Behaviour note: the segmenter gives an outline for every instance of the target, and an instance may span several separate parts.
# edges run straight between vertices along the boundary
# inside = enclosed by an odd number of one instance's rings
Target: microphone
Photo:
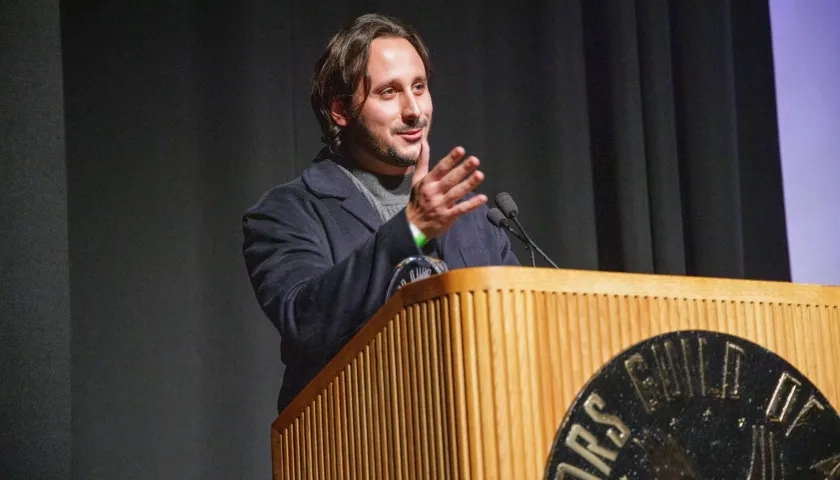
[[[510,226],[510,223],[504,213],[498,208],[494,207],[487,212],[487,217],[491,224],[497,227],[502,228],[511,233],[524,243],[530,254],[532,266],[535,266],[534,252],[530,245],[524,236]]]
[[[412,282],[430,277],[433,275],[446,272],[450,269],[442,259],[422,255],[418,255],[405,258],[396,266],[393,275],[386,293],[386,299],[390,298],[394,293],[405,285]]]
[[[516,236],[526,243],[531,249],[532,263],[535,266],[533,255],[534,250],[542,256],[549,264],[555,268],[559,268],[536,244],[528,235],[518,218],[517,219],[518,211],[516,204],[510,195],[506,192],[502,192],[496,196],[495,203],[503,215],[508,219],[513,220],[522,234]]]
[[[526,242],[526,246],[530,247],[530,245],[527,245],[527,240],[525,238],[522,234],[512,228],[507,218],[502,211],[498,208],[493,208],[488,211],[487,218],[494,226],[502,228],[508,231],[524,242]]]
[[[536,267],[534,251],[526,238],[521,234],[510,226],[508,219],[502,211],[498,208],[492,208],[487,215],[489,221],[496,226],[504,229],[511,233],[524,243],[531,259],[532,266]]]

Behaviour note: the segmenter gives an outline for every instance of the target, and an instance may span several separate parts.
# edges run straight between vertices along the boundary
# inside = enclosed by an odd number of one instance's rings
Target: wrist
[[[413,223],[409,222],[409,227],[415,243],[418,248],[422,248],[424,246],[428,243],[428,237],[417,227]]]

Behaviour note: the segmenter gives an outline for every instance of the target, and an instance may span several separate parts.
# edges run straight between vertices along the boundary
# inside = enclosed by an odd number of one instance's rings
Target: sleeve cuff
[[[409,222],[409,226],[412,236],[417,247],[421,248],[427,244],[429,240],[421,230],[413,224]]]
[[[410,224],[403,210],[379,227],[378,235],[380,240],[388,253],[389,261],[394,267],[405,258],[422,254],[421,249],[417,247],[410,228],[405,227]]]

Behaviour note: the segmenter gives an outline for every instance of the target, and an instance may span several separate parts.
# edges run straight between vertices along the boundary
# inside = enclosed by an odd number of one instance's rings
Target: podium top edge
[[[654,298],[678,298],[702,300],[733,300],[751,302],[840,305],[840,286],[805,284],[791,282],[654,274],[629,273],[511,266],[493,266],[457,269],[419,281],[407,284],[389,300],[403,307],[443,295],[473,291],[498,290],[535,291],[550,293],[556,293],[622,296]]]

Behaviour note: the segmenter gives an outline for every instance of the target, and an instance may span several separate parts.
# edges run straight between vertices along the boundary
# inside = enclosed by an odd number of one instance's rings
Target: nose
[[[421,112],[416,96],[411,94],[407,95],[404,95],[403,98],[402,114],[407,123],[410,123],[409,120],[411,121],[415,120],[420,116]]]

